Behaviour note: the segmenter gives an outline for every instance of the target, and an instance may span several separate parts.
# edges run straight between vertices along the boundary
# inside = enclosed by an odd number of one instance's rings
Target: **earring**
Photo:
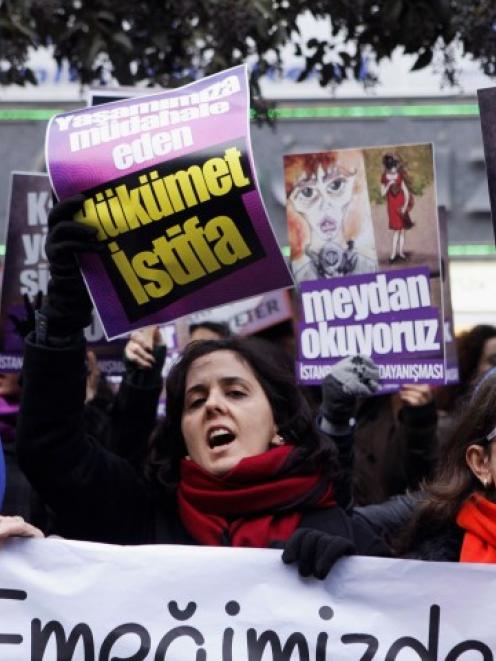
[[[492,481],[490,477],[485,477],[487,478],[482,478],[482,484],[484,488],[485,489],[487,490],[491,485],[491,483]]]
[[[281,446],[285,444],[285,441],[283,437],[279,434],[275,434],[270,444],[273,446]]]

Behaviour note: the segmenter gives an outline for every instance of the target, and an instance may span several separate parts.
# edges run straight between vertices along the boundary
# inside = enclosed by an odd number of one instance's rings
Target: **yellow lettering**
[[[196,205],[200,202],[208,201],[210,196],[204,180],[202,171],[199,166],[194,165],[186,170],[180,170],[173,174],[163,178],[169,197],[176,212]],[[196,198],[195,191],[198,196]]]
[[[211,194],[217,196],[221,196],[227,194],[232,188],[232,179],[229,175],[229,169],[225,160],[221,158],[215,157],[208,160],[203,167],[203,174],[206,183]]]
[[[112,242],[108,246],[112,253],[111,257],[135,299],[138,304],[141,305],[148,302],[149,298],[136,275],[124,252],[118,249],[118,246],[116,242]]]
[[[100,224],[94,200],[90,198],[85,200],[82,209],[74,216],[74,220],[95,228],[98,230],[97,234],[97,238],[100,242],[108,238]]]
[[[199,224],[199,220],[197,216],[193,216],[184,223],[184,231],[198,256],[206,270],[210,273],[220,269],[221,267],[210,247],[205,239],[203,229]]]
[[[152,221],[142,205],[140,197],[140,187],[129,190],[127,189],[126,185],[123,184],[118,186],[115,190],[117,194],[128,224],[131,229],[135,229]]]
[[[213,251],[221,263],[225,265],[231,265],[240,259],[244,259],[252,254],[232,219],[227,216],[217,216],[210,220],[205,227],[204,233],[209,242],[217,241],[213,247]]]
[[[138,276],[143,280],[148,280],[147,284],[142,285],[150,297],[155,298],[159,298],[168,294],[173,288],[173,282],[166,270],[150,268],[159,263],[159,259],[155,253],[151,251],[143,251],[135,255],[132,260],[132,266]]]
[[[226,149],[225,154],[225,159],[229,165],[234,184],[238,187],[243,187],[250,184],[250,179],[246,177],[243,171],[241,161],[241,152],[235,147]]]
[[[206,273],[204,269],[189,244],[186,236],[181,235],[169,241],[164,237],[160,237],[152,242],[156,253],[164,265],[175,282],[180,285],[185,285],[204,276]]]

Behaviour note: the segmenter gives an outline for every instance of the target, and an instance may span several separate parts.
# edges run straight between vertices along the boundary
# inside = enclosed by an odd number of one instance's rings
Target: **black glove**
[[[321,414],[330,422],[337,425],[346,425],[353,415],[357,397],[362,396],[369,396],[377,390],[378,386],[379,372],[378,368],[371,358],[360,355],[347,357],[332,366],[322,385],[322,399]]]
[[[97,229],[73,220],[74,215],[81,207],[84,201],[84,195],[80,194],[67,199],[53,206],[48,217],[48,233],[45,248],[51,276],[48,284],[47,295],[40,311],[40,318],[46,320],[46,335],[58,337],[66,337],[76,334],[91,323],[93,306],[80,272],[76,254],[83,252],[98,251],[104,247],[96,239]]]
[[[319,579],[325,579],[337,560],[344,556],[355,554],[356,550],[354,544],[349,540],[343,537],[308,528],[299,528],[287,542],[282,557],[283,562],[287,564],[297,562],[299,574],[304,577],[313,576]]]
[[[155,346],[152,352],[155,361],[151,367],[142,367],[138,365],[132,360],[124,356],[124,361],[125,371],[124,378],[127,383],[139,388],[148,388],[155,387],[162,384],[162,372],[167,354],[167,347],[164,345]]]
[[[23,299],[26,317],[24,319],[13,314],[9,314],[8,316],[14,326],[16,333],[23,339],[32,331],[35,329],[35,312],[41,308],[43,297],[43,293],[39,290],[32,303],[27,293],[23,295]]]

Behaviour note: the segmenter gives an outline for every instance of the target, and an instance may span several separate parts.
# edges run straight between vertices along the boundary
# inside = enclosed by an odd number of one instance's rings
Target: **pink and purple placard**
[[[50,121],[46,138],[46,157],[53,190],[60,200],[77,193],[85,193],[85,203],[76,220],[95,227],[105,250],[98,254],[85,253],[81,257],[82,270],[108,339],[144,326],[165,323],[195,311],[292,285],[292,280],[270,226],[257,183],[249,135],[249,102],[246,67],[238,66],[178,89],[118,101],[57,116]]]

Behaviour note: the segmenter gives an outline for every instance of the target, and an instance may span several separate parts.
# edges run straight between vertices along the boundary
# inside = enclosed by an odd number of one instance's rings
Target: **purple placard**
[[[165,323],[192,312],[246,297],[291,286],[292,280],[273,234],[260,195],[250,146],[248,91],[246,66],[239,66],[178,89],[142,97],[123,100],[54,117],[47,130],[46,147],[48,170],[55,193],[61,199],[78,192],[86,194],[83,209],[74,219],[98,228],[98,238],[107,247],[100,255],[88,254],[81,257],[82,270],[107,337],[111,338],[147,325]]]
[[[1,328],[0,339],[0,371],[18,371],[22,368],[23,336],[28,327],[26,323],[28,315],[23,296],[27,296],[29,301],[33,304],[39,291],[45,295],[49,276],[48,265],[45,253],[45,241],[47,229],[47,216],[52,204],[52,193],[48,176],[42,173],[12,172],[11,179],[4,271],[0,309]],[[88,346],[96,353],[101,371],[107,374],[120,374],[124,371],[122,359],[123,342],[109,344],[105,339],[103,330],[95,313],[91,324],[85,331]]]
[[[301,321],[299,325],[297,375],[299,382],[314,385],[321,383],[332,364],[349,355],[363,354],[371,356],[379,366],[381,386],[386,387],[394,384],[421,383],[441,384],[445,381],[443,330],[441,322],[442,315],[438,307],[432,305],[429,268],[415,267],[329,279],[301,282]]]
[[[303,318],[300,327],[300,361],[298,375],[302,383],[321,383],[330,364],[345,356],[361,353],[373,356],[381,367],[381,388],[390,390],[404,383],[443,383],[446,377],[444,325],[440,322],[444,317],[441,252],[432,144],[416,144],[353,148],[284,156],[284,165],[288,228],[291,251],[291,265],[295,279],[303,292],[336,291],[340,299],[332,301],[337,307],[336,318],[319,319],[315,327],[306,327],[313,319]],[[430,302],[415,310],[406,302],[388,311],[386,302],[374,300],[374,287],[383,292],[391,281],[400,282],[404,273],[423,274],[425,290]],[[347,318],[350,292],[370,285],[370,305],[364,314],[357,308],[351,318]],[[416,341],[423,331],[430,335],[424,342]],[[384,368],[388,364],[398,369]],[[402,371],[400,365],[409,365]]]
[[[48,267],[44,251],[44,246],[47,228],[47,216],[51,203],[51,194],[48,177],[39,173],[12,172],[11,176],[8,213],[7,214],[7,231],[0,311],[1,326],[0,339],[0,370],[4,372],[13,372],[20,371],[22,367],[23,341],[22,336],[25,332],[26,311],[23,301],[24,293],[33,301],[38,291],[45,292],[48,279]]]

